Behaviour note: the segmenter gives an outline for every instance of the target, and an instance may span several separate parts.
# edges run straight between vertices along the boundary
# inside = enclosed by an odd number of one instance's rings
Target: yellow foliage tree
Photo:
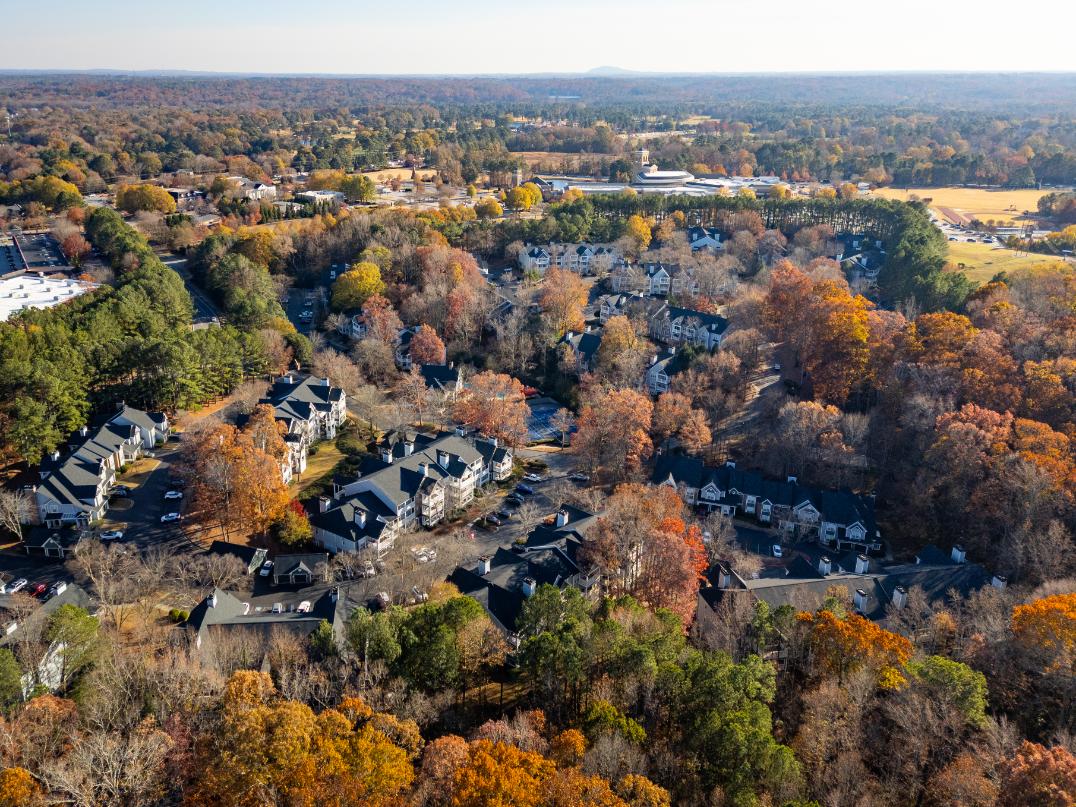
[[[355,264],[335,281],[332,292],[332,305],[335,310],[340,311],[358,308],[369,298],[376,294],[380,294],[387,288],[382,280],[380,268],[375,263],[363,261]]]
[[[20,767],[13,767],[0,770],[0,807],[33,807],[43,803],[42,792],[40,787],[29,771]]]

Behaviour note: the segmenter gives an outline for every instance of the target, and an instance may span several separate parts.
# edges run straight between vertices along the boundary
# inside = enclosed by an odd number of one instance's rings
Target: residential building
[[[191,632],[195,647],[209,649],[218,638],[232,639],[238,635],[248,635],[255,647],[264,647],[268,653],[268,641],[275,632],[284,631],[305,638],[318,629],[323,620],[328,623],[337,642],[342,641],[345,624],[350,613],[359,603],[350,601],[340,587],[318,585],[292,592],[275,592],[254,596],[241,592],[231,592],[216,588],[192,610],[183,627]]]
[[[420,366],[420,373],[429,389],[443,393],[453,398],[463,390],[463,376],[460,369],[452,362],[445,364],[424,364]]]
[[[622,266],[617,268],[612,275],[612,287],[615,292],[629,292],[636,291],[646,295],[663,297],[672,296],[680,297],[698,295],[699,285],[690,272],[679,264],[668,264],[657,262],[652,262],[634,266]]]
[[[338,429],[346,420],[346,395],[343,390],[332,386],[329,378],[289,374],[278,378],[273,383],[266,397],[258,403],[273,406],[275,418],[285,426],[285,441],[289,449],[287,457],[281,462],[282,477],[286,485],[293,477],[305,471],[309,447],[318,441],[335,439]]]
[[[271,573],[273,584],[277,586],[288,585],[309,585],[313,583],[322,575],[324,567],[328,564],[329,558],[328,553],[308,553],[306,554],[293,554],[279,555],[274,558]]]
[[[594,316],[603,324],[614,316],[622,315],[634,319],[642,319],[649,320],[663,309],[666,304],[663,300],[652,298],[637,292],[625,292],[602,295],[594,305]]]
[[[711,512],[717,510],[729,517],[748,518],[763,526],[776,528],[791,539],[813,539],[836,550],[851,549],[868,552],[882,550],[882,540],[876,523],[874,497],[801,485],[791,476],[784,481],[766,479],[760,473],[738,469],[732,461],[718,467],[708,467],[700,458],[669,454],[658,460],[652,479],[655,484],[667,485],[677,489],[688,505]]]
[[[592,331],[589,327],[583,332],[568,331],[562,338],[559,344],[567,346],[574,359],[576,371],[580,374],[594,370],[596,355],[601,343],[602,333],[600,329]]]
[[[33,526],[23,530],[23,548],[27,555],[58,559],[63,560],[74,551],[84,536],[84,532],[75,525],[71,525],[65,528],[53,528],[41,526]]]
[[[667,305],[660,310],[650,319],[649,330],[652,338],[670,345],[693,344],[710,351],[718,347],[729,325],[728,320],[719,315]]]
[[[884,624],[908,604],[910,595],[930,606],[948,606],[954,593],[963,598],[988,584],[1001,588],[1007,584],[1004,578],[990,575],[978,564],[968,563],[963,549],[955,545],[948,554],[934,546],[928,546],[916,554],[912,562],[883,564],[863,554],[851,551],[839,556],[820,554],[811,558],[798,556],[780,565],[766,567],[755,577],[744,579],[725,563],[717,564],[708,577],[711,584],[700,589],[697,617],[702,630],[716,618],[715,610],[730,598],[748,597],[752,602],[765,601],[773,610],[787,605],[798,611],[816,611],[835,588],[845,588],[853,610],[866,618]]]
[[[169,426],[167,416],[158,413],[150,414],[121,404],[117,412],[101,425],[94,427],[85,426],[69,439],[66,449],[54,451],[39,467],[40,482],[28,489],[36,505],[30,517],[31,522],[53,529],[70,524],[84,529],[104,516],[110,490],[120,468],[139,457],[144,449],[151,448],[166,437]]]
[[[644,381],[650,394],[656,396],[669,390],[670,384],[674,375],[683,369],[683,363],[674,349],[668,349],[662,353],[654,355],[644,373]]]
[[[411,341],[421,326],[416,325],[402,329],[397,336],[394,359],[397,367],[402,371],[409,372],[412,366],[412,361],[410,353]]]
[[[563,506],[544,524],[537,526],[529,535],[524,545],[510,550],[499,547],[493,555],[481,557],[474,567],[457,567],[448,578],[461,592],[481,603],[493,622],[507,637],[513,647],[518,647],[524,637],[517,632],[517,621],[526,599],[534,594],[538,586],[546,584],[560,588],[575,587],[589,597],[596,597],[600,591],[601,575],[595,567],[583,562],[580,551],[585,539],[585,533],[596,520],[594,515],[570,506]]]
[[[611,244],[560,244],[538,245],[526,247],[518,256],[520,268],[525,271],[532,270],[542,273],[552,267],[569,270],[582,275],[589,275],[601,271],[610,269],[620,261],[620,254]]]
[[[686,233],[689,245],[693,252],[702,250],[715,251],[722,249],[721,236],[717,228],[698,226],[688,227]]]
[[[263,183],[259,181],[253,181],[244,177],[238,176],[231,176],[227,178],[236,186],[237,194],[245,199],[258,201],[263,200],[275,200],[277,196],[277,189],[275,185]]]
[[[344,199],[344,194],[338,191],[326,190],[306,190],[295,194],[296,198],[303,201],[315,203],[326,203],[333,204],[342,202]]]
[[[391,547],[399,533],[419,527],[433,527],[449,513],[473,501],[477,488],[490,482],[503,481],[512,473],[512,450],[494,438],[466,434],[462,429],[455,432],[435,434],[390,431],[377,446],[377,457],[365,461],[355,481],[337,480],[334,484],[334,496],[319,501],[319,512],[311,518],[316,544],[332,552],[355,551],[368,548],[381,552]]]
[[[75,606],[93,614],[95,607],[89,595],[82,587],[69,582],[54,596],[42,602],[28,612],[13,609],[14,602],[9,598],[0,607],[3,613],[0,617],[0,646],[11,646],[20,641],[24,632],[29,631],[30,636],[43,636],[42,628],[58,609],[66,605]],[[41,652],[35,665],[21,676],[22,698],[29,699],[40,686],[52,693],[66,686],[65,674],[70,675],[71,665],[65,662],[64,653],[68,645],[62,640],[53,640]]]

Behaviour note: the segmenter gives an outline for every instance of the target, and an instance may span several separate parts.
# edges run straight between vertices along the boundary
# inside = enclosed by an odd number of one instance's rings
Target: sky
[[[0,0],[0,13],[6,33],[0,55],[0,69],[186,70],[222,72],[368,74],[441,74],[579,72],[606,65],[646,72],[1073,71],[1076,67],[1073,27],[1076,5],[1072,0],[1041,0],[1029,16],[1009,0],[980,0],[973,4],[933,0],[771,0],[751,2],[720,0],[563,0],[412,0],[406,3],[363,0],[185,0],[179,4],[149,0],[50,0],[44,3]]]

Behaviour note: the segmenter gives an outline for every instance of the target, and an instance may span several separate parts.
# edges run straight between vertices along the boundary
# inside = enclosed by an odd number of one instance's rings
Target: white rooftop
[[[11,315],[28,308],[47,308],[73,299],[96,288],[96,284],[59,277],[44,277],[31,274],[0,280],[0,321],[6,321]]]

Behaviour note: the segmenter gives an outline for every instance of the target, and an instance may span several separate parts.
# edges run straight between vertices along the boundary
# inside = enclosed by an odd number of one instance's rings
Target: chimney
[[[454,433],[459,437],[464,437],[466,433],[466,428],[462,425],[457,425],[454,430]]]
[[[718,567],[718,584],[719,588],[724,589],[730,588],[732,583],[731,570],[727,567],[722,565]]]
[[[331,499],[326,496],[319,496],[318,502],[319,508],[319,513],[324,513],[330,508],[331,504]]]
[[[736,461],[726,460],[725,465],[725,467],[732,469],[736,469]]]
[[[869,559],[865,554],[860,554],[856,556],[855,574],[867,574],[869,567]]]
[[[88,434],[88,425],[84,425],[79,429],[79,433],[82,437],[86,437]]]
[[[404,448],[404,456],[412,456],[415,446],[414,440],[407,439],[403,444]]]
[[[954,545],[951,552],[951,558],[954,563],[959,564],[965,563],[966,559],[966,552],[961,545]]]
[[[331,386],[330,378],[326,377],[322,379],[319,379],[322,386],[326,386],[327,387]]]
[[[208,598],[207,603],[209,607],[214,608],[217,606],[217,594],[215,590]]]
[[[562,527],[566,525],[569,519],[569,515],[567,511],[562,509],[556,513],[555,525],[558,527]]]
[[[429,476],[429,467],[427,462],[423,462],[418,465],[419,472],[423,478]]]
[[[354,511],[353,520],[356,525],[360,528],[365,527],[366,519],[366,513],[363,509],[356,508]]]
[[[1004,589],[1007,584],[1007,578],[1003,576],[994,575],[991,582],[992,586],[999,589]]]
[[[892,603],[896,609],[901,609],[906,605],[907,599],[907,592],[903,586],[897,586],[894,590],[892,598]]]
[[[532,597],[536,590],[537,581],[531,577],[525,577],[522,582],[522,590],[525,597]]]
[[[491,568],[491,557],[487,555],[480,556],[477,570],[478,574],[483,576],[489,573]]]
[[[380,450],[380,457],[381,461],[387,464],[392,464],[392,451],[390,447],[384,446]]]
[[[286,377],[288,383],[294,383],[294,377],[291,373]]]
[[[824,577],[830,575],[832,567],[831,560],[828,556],[823,556],[819,559],[817,568],[820,575]]]
[[[332,602],[335,603],[339,600],[339,587],[333,587],[331,590],[330,597]]]
[[[788,475],[786,480],[788,484],[797,484],[798,480],[796,476],[792,475]]]
[[[854,594],[853,601],[854,608],[861,613],[865,612],[866,603],[867,597],[866,592],[862,589],[857,589]]]
[[[60,453],[58,450],[54,450],[50,455],[52,460],[54,461],[58,461],[60,457]]]
[[[438,449],[437,452],[437,461],[439,465],[443,468],[447,468],[449,463],[450,458],[448,452]]]
[[[455,365],[454,361],[450,361],[447,365],[448,369],[454,369],[454,365]]]

